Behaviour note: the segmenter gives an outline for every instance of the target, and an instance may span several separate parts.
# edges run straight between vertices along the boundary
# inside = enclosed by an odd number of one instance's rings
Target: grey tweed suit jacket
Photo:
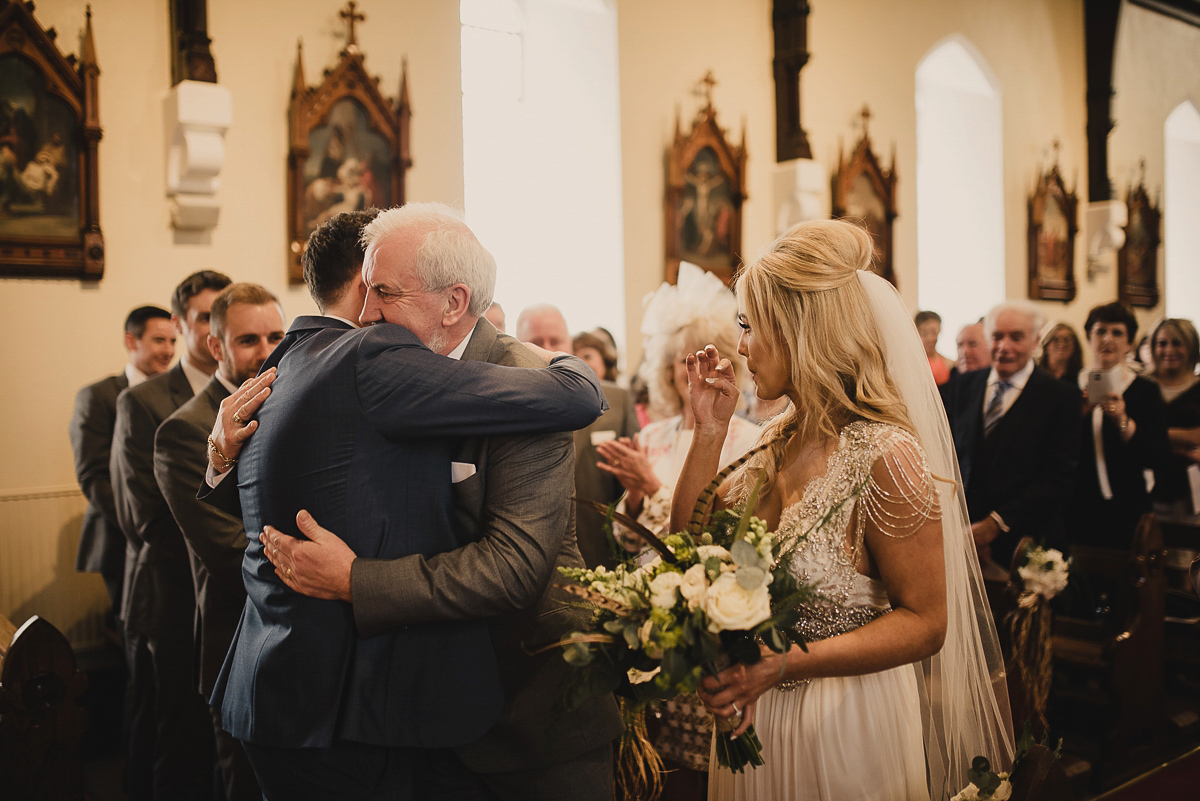
[[[125,543],[116,514],[110,470],[110,457],[118,394],[128,387],[128,379],[123,372],[108,377],[82,388],[77,395],[69,430],[78,482],[88,502],[83,522],[75,566],[77,571],[106,573],[111,568],[119,575],[126,550]]]
[[[476,542],[429,558],[415,555],[393,560],[356,559],[351,577],[356,627],[364,638],[397,627],[443,620],[491,618],[490,629],[505,692],[505,705],[500,720],[480,739],[456,750],[466,766],[479,773],[516,771],[560,764],[602,746],[620,734],[622,727],[614,699],[608,695],[571,714],[557,710],[565,664],[558,648],[532,657],[528,652],[586,626],[586,614],[572,605],[557,583],[559,566],[583,566],[575,538],[573,495],[574,450],[571,433],[464,439],[454,460],[474,466],[475,473],[454,485],[455,526],[464,533],[479,532]],[[543,367],[545,363],[483,319],[479,320],[462,358],[508,366]]]

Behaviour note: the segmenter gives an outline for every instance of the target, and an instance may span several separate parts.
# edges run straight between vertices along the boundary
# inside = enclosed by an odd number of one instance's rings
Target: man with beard
[[[257,372],[284,335],[283,313],[275,296],[257,284],[235,282],[213,300],[207,346],[219,367],[207,386],[162,423],[155,436],[154,476],[182,533],[187,548],[198,613],[194,635],[199,669],[198,689],[206,698],[210,695],[237,626],[246,595],[241,574],[241,564],[247,541],[241,520],[197,499],[195,490],[205,474],[207,435],[213,424],[221,401]],[[250,801],[263,796],[239,742],[221,729],[218,710],[211,710],[223,783],[228,801]]]

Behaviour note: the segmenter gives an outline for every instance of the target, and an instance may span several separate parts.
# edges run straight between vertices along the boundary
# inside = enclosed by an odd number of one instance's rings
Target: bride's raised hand
[[[689,401],[695,418],[697,428],[712,428],[725,430],[736,408],[740,394],[733,380],[733,369],[729,360],[721,357],[716,347],[710,344],[702,350],[687,356],[685,362],[687,368]]]

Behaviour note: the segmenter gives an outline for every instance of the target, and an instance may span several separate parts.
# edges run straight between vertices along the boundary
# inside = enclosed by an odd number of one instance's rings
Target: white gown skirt
[[[769,690],[756,703],[754,727],[762,743],[765,765],[735,774],[716,765],[715,747],[711,754],[709,801],[785,801],[807,800],[838,801],[873,799],[879,801],[928,801],[922,718],[914,665],[906,665],[861,676],[816,679],[791,691]]]

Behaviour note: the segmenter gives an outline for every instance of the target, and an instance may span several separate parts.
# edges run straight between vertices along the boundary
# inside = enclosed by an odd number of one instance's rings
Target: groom
[[[451,516],[452,480],[479,494],[482,486],[469,487],[473,465],[459,461],[458,435],[482,436],[569,429],[589,423],[602,409],[602,395],[577,360],[557,357],[549,369],[517,370],[443,358],[421,345],[423,340],[445,355],[466,345],[453,340],[464,318],[477,317],[490,301],[495,264],[462,222],[441,210],[414,204],[381,214],[373,228],[380,234],[367,254],[369,290],[376,303],[403,314],[412,331],[388,324],[355,331],[334,317],[300,318],[291,330],[270,397],[257,416],[261,430],[241,453],[240,490],[247,532],[259,531],[264,521],[291,521],[302,507],[336,526],[354,552],[388,560],[406,557],[434,574],[439,555],[465,550],[476,535],[458,536]],[[462,584],[457,595],[440,585],[434,589],[443,607],[397,628],[366,630],[348,603],[302,596],[285,587],[263,555],[262,542],[252,536],[243,571],[250,597],[212,701],[222,704],[224,725],[244,742],[268,798],[406,798],[416,770],[429,762],[427,749],[457,747],[478,739],[501,717],[506,693],[486,617],[499,612],[504,600],[491,600],[489,611],[474,615],[465,610],[480,601],[475,579],[504,585],[512,603],[542,590],[524,551],[481,554],[442,580]],[[527,568],[506,571],[506,555]],[[240,408],[241,392],[226,410]]]

